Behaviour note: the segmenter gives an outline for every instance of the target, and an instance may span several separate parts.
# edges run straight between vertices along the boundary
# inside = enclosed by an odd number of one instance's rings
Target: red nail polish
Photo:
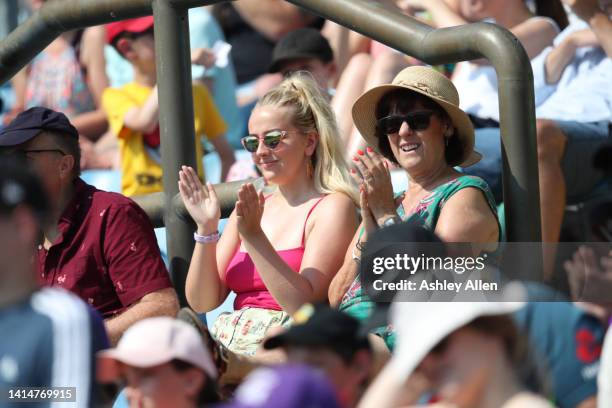
[[[368,146],[367,149],[366,147],[367,152],[373,152],[373,149],[372,148]]]
[[[355,169],[351,169],[350,171],[353,175],[354,174],[356,173]]]
[[[356,162],[359,162],[359,159],[357,157],[353,157],[353,159],[352,160]]]
[[[361,150],[357,150],[357,153],[360,155],[364,155],[364,152]]]

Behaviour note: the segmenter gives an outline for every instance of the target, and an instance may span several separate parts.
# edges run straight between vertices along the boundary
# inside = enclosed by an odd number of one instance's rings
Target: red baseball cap
[[[111,23],[106,25],[106,40],[110,45],[116,37],[120,34],[124,32],[137,33],[141,33],[151,28],[154,24],[154,20],[153,16],[147,16],[133,19],[123,20]]]

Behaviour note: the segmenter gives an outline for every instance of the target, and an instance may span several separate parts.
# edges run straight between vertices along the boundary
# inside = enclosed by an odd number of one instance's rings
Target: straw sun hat
[[[376,131],[377,119],[375,115],[376,107],[383,96],[389,92],[398,89],[404,89],[416,92],[426,96],[434,101],[444,109],[452,121],[463,147],[463,153],[459,162],[461,167],[467,167],[474,164],[480,160],[481,155],[474,150],[474,128],[467,114],[459,108],[459,96],[455,87],[449,79],[440,73],[429,67],[419,66],[414,66],[403,69],[393,80],[391,84],[381,85],[366,92],[357,99],[352,109],[352,114],[356,127],[369,145],[378,146]]]

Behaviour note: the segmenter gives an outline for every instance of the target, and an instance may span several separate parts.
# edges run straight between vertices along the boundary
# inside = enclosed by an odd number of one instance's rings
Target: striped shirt
[[[95,352],[107,346],[107,341],[102,320],[96,312],[76,296],[62,289],[56,288],[45,288],[36,292],[22,302],[0,309],[0,388],[6,394],[6,388],[23,387],[76,387],[76,403],[53,403],[27,404],[32,407],[86,407],[92,405]],[[0,407],[22,407],[23,403],[8,404],[7,400],[0,400]]]

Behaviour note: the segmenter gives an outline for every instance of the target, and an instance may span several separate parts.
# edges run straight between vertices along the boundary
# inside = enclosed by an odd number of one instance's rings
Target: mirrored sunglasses
[[[248,152],[252,153],[256,152],[259,146],[260,140],[263,142],[264,146],[268,148],[273,150],[280,144],[281,140],[287,136],[288,131],[277,130],[273,130],[268,132],[261,138],[259,136],[251,134],[241,138],[241,142],[243,146]]]

